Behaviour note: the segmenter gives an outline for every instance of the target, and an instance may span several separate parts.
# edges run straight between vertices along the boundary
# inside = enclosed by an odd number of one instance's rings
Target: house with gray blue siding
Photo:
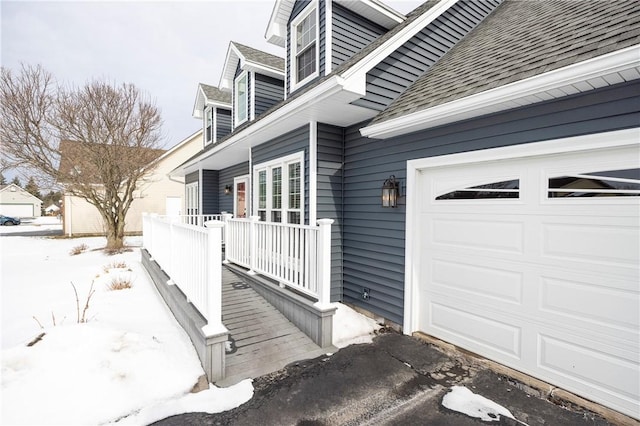
[[[211,142],[174,172],[197,184],[199,214],[227,212],[242,218],[254,216],[265,222],[313,225],[320,219],[331,219],[331,300],[347,303],[408,333],[424,333],[449,342],[634,417],[639,418],[640,300],[640,226],[640,5],[630,0],[607,2],[480,0],[430,0],[405,16],[377,1],[277,1],[266,29],[265,40],[283,48],[283,59],[231,42],[219,90],[230,94],[232,132]],[[206,91],[200,90],[193,116],[206,115]]]

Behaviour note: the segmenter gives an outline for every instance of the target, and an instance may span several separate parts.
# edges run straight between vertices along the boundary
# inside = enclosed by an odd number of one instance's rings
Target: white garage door
[[[542,146],[546,154],[515,157],[518,147],[499,159],[475,162],[473,153],[454,157],[453,163],[416,168],[415,190],[419,200],[413,206],[413,226],[418,227],[417,241],[411,238],[411,264],[416,283],[412,293],[412,327],[547,381],[635,417],[640,417],[640,339],[640,272],[640,152],[637,142],[612,148],[610,141],[595,149],[567,152],[554,152],[568,147],[574,149],[590,137],[573,139],[573,144],[547,142],[521,148],[534,155],[534,146]],[[622,133],[637,138],[639,133]]]
[[[27,217],[34,217],[34,208],[32,204],[4,204],[0,206],[0,214],[7,216],[20,218]]]

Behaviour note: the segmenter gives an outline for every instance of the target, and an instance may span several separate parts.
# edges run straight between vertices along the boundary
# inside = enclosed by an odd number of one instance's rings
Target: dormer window
[[[318,75],[318,29],[317,8],[314,2],[297,17],[292,21],[291,34],[291,49],[292,69],[291,74],[293,78],[292,84],[294,89],[304,84],[313,78]]]
[[[235,125],[236,127],[242,123],[247,120],[248,116],[248,86],[248,82],[247,71],[240,73],[235,82]]]
[[[205,141],[205,145],[210,143],[213,142],[214,120],[214,108],[210,107],[206,107],[204,113]]]

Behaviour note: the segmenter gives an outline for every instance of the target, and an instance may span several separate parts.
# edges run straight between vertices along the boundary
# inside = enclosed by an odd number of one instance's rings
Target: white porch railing
[[[257,273],[276,280],[280,283],[317,299],[320,305],[328,305],[330,301],[330,269],[331,219],[318,219],[318,226],[313,226],[260,222],[258,216],[247,219],[227,219],[225,254],[225,260],[249,268],[249,273]]]
[[[222,326],[221,317],[221,296],[222,230],[225,224],[220,221],[214,221],[206,222],[206,227],[193,225],[181,222],[172,217],[144,214],[143,219],[143,246],[151,256],[170,278],[169,284],[176,284],[187,298],[207,320],[210,328],[218,329]]]
[[[221,221],[223,220],[223,214],[210,214],[208,215],[188,215],[172,216],[180,219],[181,223],[189,224],[193,225],[204,226],[205,222],[214,220]]]

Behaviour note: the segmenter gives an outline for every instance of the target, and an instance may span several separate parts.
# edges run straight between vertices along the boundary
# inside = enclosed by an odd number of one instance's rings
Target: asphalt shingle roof
[[[248,60],[257,63],[262,64],[267,66],[284,72],[285,62],[284,58],[246,46],[236,42],[232,42],[233,44],[244,57]]]
[[[205,84],[201,83],[200,84],[208,100],[212,100],[217,101],[224,103],[231,104],[231,93],[226,91],[220,90],[219,88]]]
[[[596,57],[640,43],[640,2],[636,0],[546,0],[542,1],[522,0],[507,0],[500,6],[408,89],[372,121],[377,123],[442,104]]]

